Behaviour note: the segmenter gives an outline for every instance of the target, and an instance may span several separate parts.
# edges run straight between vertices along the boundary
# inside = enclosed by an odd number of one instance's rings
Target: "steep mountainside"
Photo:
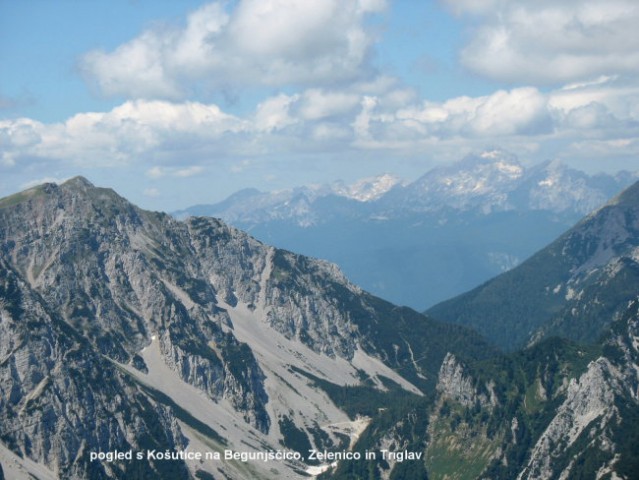
[[[354,449],[361,452],[399,452],[403,457],[387,455],[370,460],[342,462],[321,477],[333,480],[357,478],[460,480],[489,479],[548,480],[589,478],[634,479],[639,471],[639,455],[636,450],[639,434],[639,299],[635,299],[625,308],[601,342],[590,346],[579,345],[557,338],[549,339],[523,351],[478,362],[467,363],[450,354],[442,361],[434,401],[428,402],[421,398],[408,399],[375,415]],[[411,452],[420,455],[420,461],[407,461]]]
[[[481,338],[463,327],[440,324],[409,309],[397,307],[372,296],[347,281],[334,265],[267,246],[215,219],[194,217],[181,222],[167,215],[138,209],[109,189],[97,188],[79,176],[61,185],[46,184],[0,200],[0,441],[0,464],[7,478],[137,478],[214,478],[297,478],[316,461],[278,458],[268,462],[201,460],[180,457],[170,461],[147,456],[149,451],[262,452],[296,448],[306,455],[308,448],[344,449],[367,423],[355,418],[358,407],[341,405],[337,398],[352,387],[383,403],[401,392],[411,398],[432,398],[441,361],[450,352],[469,361],[494,353]],[[141,460],[94,458],[114,451],[141,453]],[[318,385],[331,385],[332,395]]]
[[[428,311],[436,318],[473,327],[500,346],[511,349],[551,335],[559,335],[579,341],[595,341],[636,295],[639,278],[639,183],[636,183],[607,204],[584,219],[554,242],[514,269],[501,275],[469,292],[435,306]]]
[[[518,333],[527,313],[533,318],[548,310],[551,320],[539,331],[532,346],[516,352],[479,361],[465,361],[448,354],[440,366],[435,399],[410,398],[374,416],[355,448],[362,452],[381,451],[405,452],[403,460],[389,455],[366,461],[341,462],[323,477],[328,479],[373,478],[396,479],[412,478],[447,479],[561,479],[578,478],[635,479],[639,470],[639,456],[636,451],[639,428],[639,277],[634,275],[639,232],[636,213],[639,208],[639,186],[635,184],[526,263],[471,293],[441,306],[456,309],[456,316],[477,319],[478,327],[491,325],[492,338],[508,340]],[[505,312],[511,314],[510,322],[495,326],[490,323]],[[410,452],[423,453],[423,462],[405,461]],[[526,293],[535,286],[539,296],[526,303]],[[596,341],[578,344],[561,336]],[[565,273],[564,282],[559,288],[558,276]],[[561,302],[553,303],[562,288]]]
[[[183,448],[187,441],[167,408],[157,404],[112,363],[89,346],[87,340],[48,307],[39,295],[28,287],[4,260],[0,260],[0,393],[0,418],[2,447],[25,459],[31,459],[41,464],[41,468],[30,471],[39,478],[88,478],[154,476],[160,471],[175,478],[188,478],[188,472],[184,465],[177,462],[162,462],[148,461],[110,465],[90,461],[90,452],[100,450],[157,449],[161,450]],[[0,455],[7,478],[20,478],[21,472],[5,455]]]
[[[526,169],[513,156],[494,151],[470,157],[450,166],[433,169],[412,183],[405,184],[387,175],[359,182],[351,186],[340,184],[263,193],[256,190],[244,190],[215,205],[198,205],[175,214],[180,219],[192,214],[218,217],[270,244],[337,263],[353,281],[367,290],[395,303],[423,309],[468,290],[496,275],[510,269],[554,239],[585,215],[631,184],[636,175],[589,175],[552,161]]]
[[[639,302],[636,298],[625,308],[601,342],[589,347],[575,345],[563,340],[549,339],[529,349],[498,361],[482,362],[466,370],[462,363],[449,359],[454,368],[445,363],[440,374],[439,400],[441,408],[433,414],[429,457],[432,462],[445,462],[465,456],[486,466],[483,474],[492,478],[542,479],[557,478],[636,478],[639,458],[635,448],[639,423],[639,342]],[[477,433],[479,438],[468,450],[441,451],[447,444],[467,441],[464,428]],[[447,432],[446,427],[460,420],[462,427]],[[478,446],[487,441],[492,447],[480,453]],[[463,469],[452,467],[458,478],[464,478]],[[460,380],[464,388],[458,389],[455,382]],[[455,417],[455,411],[463,417]]]

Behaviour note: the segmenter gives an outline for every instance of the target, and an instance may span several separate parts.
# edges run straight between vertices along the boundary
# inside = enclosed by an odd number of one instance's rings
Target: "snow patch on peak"
[[[509,176],[513,179],[519,178],[523,175],[524,169],[521,165],[513,163],[508,163],[503,161],[499,161],[494,164],[497,170]]]
[[[403,183],[399,177],[389,174],[384,174],[377,176],[364,178],[359,180],[352,184],[346,186],[337,183],[334,188],[334,192],[338,195],[357,200],[362,202],[366,202],[378,199],[390,190],[397,185]]]
[[[486,151],[482,152],[479,156],[482,158],[487,159],[493,159],[500,158],[503,154],[504,153],[500,150],[496,149],[488,151]]]
[[[510,163],[516,162],[516,156],[498,148],[490,150],[486,150],[480,153],[477,156],[482,159],[493,161],[497,160]]]

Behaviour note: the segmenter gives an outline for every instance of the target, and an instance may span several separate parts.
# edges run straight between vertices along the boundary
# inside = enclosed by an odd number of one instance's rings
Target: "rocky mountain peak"
[[[449,187],[454,183],[458,191],[473,191],[479,193],[487,188],[495,189],[502,183],[512,181],[521,177],[525,170],[519,161],[513,156],[501,151],[488,151],[477,155],[473,154],[467,156],[455,164],[436,168],[424,175],[415,183],[421,183],[425,185],[436,183]]]
[[[485,214],[498,210],[509,210],[514,208],[509,195],[519,184],[525,172],[524,167],[512,156],[500,151],[491,151],[476,155],[469,155],[455,164],[435,168],[406,187],[405,208],[412,210],[437,210],[443,208],[452,208],[459,211],[476,210]]]
[[[363,178],[347,186],[341,182],[336,182],[332,187],[332,192],[338,195],[357,200],[361,202],[367,202],[375,200],[383,196],[396,186],[402,183],[402,180],[397,176],[389,174],[384,174],[373,177]]]
[[[452,354],[448,353],[444,359],[440,368],[437,386],[437,391],[443,396],[459,403],[466,407],[472,407],[477,403],[483,407],[494,406],[498,403],[494,392],[490,384],[484,389],[486,393],[477,391],[477,381],[470,376],[466,371],[464,365]]]
[[[82,176],[75,176],[65,181],[61,185],[67,188],[74,189],[83,189],[94,188],[94,186],[89,180]]]

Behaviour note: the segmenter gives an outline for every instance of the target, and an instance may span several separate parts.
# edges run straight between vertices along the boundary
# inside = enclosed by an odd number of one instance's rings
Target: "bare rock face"
[[[147,448],[172,449],[184,447],[186,441],[177,423],[164,407],[155,405],[108,360],[86,346],[87,341],[78,335],[58,316],[0,259],[0,329],[2,341],[0,345],[0,422],[2,426],[2,442],[17,454],[44,464],[59,476],[66,478],[123,478],[132,473],[132,465],[124,463],[103,464],[90,461],[89,452]],[[171,462],[161,465],[144,459],[134,467],[150,475],[170,472],[177,478],[188,478],[188,471],[183,463]],[[144,430],[161,432],[153,437],[139,435]]]
[[[130,468],[156,472],[158,478],[182,478],[201,470],[242,476],[234,465],[194,465],[179,459],[172,462],[116,463],[89,461],[91,452],[161,449],[178,450],[188,445],[246,448],[246,438],[253,438],[252,448],[277,449],[287,441],[278,418],[292,418],[292,430],[310,439],[303,444],[339,443],[333,426],[321,435],[321,424],[348,424],[346,415],[311,381],[291,368],[295,367],[340,385],[358,384],[366,376],[384,390],[380,375],[417,394],[422,393],[412,382],[434,381],[434,376],[414,361],[416,356],[428,366],[440,362],[448,341],[436,342],[451,330],[407,309],[399,309],[361,291],[329,263],[274,249],[212,218],[190,218],[182,222],[164,214],[140,210],[109,189],[97,188],[81,177],[60,185],[46,184],[0,200],[0,263],[4,290],[0,296],[0,357],[2,445],[25,458],[17,462],[24,472],[38,464],[54,478],[129,478]],[[294,476],[303,465],[280,462],[276,466]],[[255,467],[268,479],[276,467],[266,464]],[[405,330],[425,332],[408,342]],[[429,348],[431,340],[442,347]]]
[[[580,436],[586,434],[597,441],[602,448],[609,452],[613,451],[613,445],[606,427],[612,422],[619,420],[618,412],[614,406],[615,392],[619,390],[618,374],[607,359],[601,358],[589,366],[588,370],[577,380],[572,380],[569,385],[565,400],[557,410],[556,414],[533,448],[530,460],[517,478],[536,479],[549,478],[557,467],[558,459],[565,457]],[[570,463],[565,467],[565,477],[569,479]]]
[[[622,316],[613,322],[611,331],[599,346],[580,346],[561,339],[549,340],[509,357],[498,358],[480,365],[466,366],[452,354],[447,355],[442,363],[438,379],[436,403],[429,420],[429,443],[427,449],[427,466],[436,471],[443,463],[452,478],[460,478],[471,467],[479,478],[514,478],[528,480],[583,478],[589,476],[627,478],[637,462],[633,452],[639,407],[639,301],[635,300],[627,305]]]
[[[242,379],[224,379],[233,373],[206,343],[211,342],[233,348],[236,340],[221,329],[229,317],[216,304],[215,290],[205,279],[206,275],[191,249],[187,228],[165,215],[141,211],[108,189],[97,189],[83,178],[75,178],[60,186],[45,185],[28,201],[3,210],[3,244],[18,270],[49,306],[58,309],[66,322],[85,336],[103,355],[125,364],[158,333],[161,337],[162,353],[167,363],[185,381],[198,387],[215,400],[225,397],[236,405],[252,405],[258,410],[259,428],[268,431],[269,421],[264,409],[267,398],[259,380],[259,373],[242,372],[241,376],[257,380],[239,389],[226,390],[224,386],[242,383]],[[253,358],[247,358],[246,370],[260,370]]]
[[[609,355],[600,357],[589,364],[587,370],[578,378],[570,381],[563,401],[545,430],[533,447],[528,463],[517,478],[524,479],[543,479],[551,477],[554,472],[561,472],[560,478],[572,478],[577,460],[584,455],[579,450],[603,452],[600,471],[609,473],[615,471],[615,464],[619,459],[617,442],[627,440],[623,432],[626,410],[639,410],[639,301],[630,303],[622,319],[614,327],[613,335],[605,342],[605,352]],[[630,431],[637,426],[628,426]]]
[[[217,285],[224,301],[231,304],[241,301],[254,309],[258,308],[265,312],[269,325],[288,338],[295,339],[321,353],[351,359],[355,349],[356,330],[345,313],[332,299],[335,293],[328,290],[337,286],[355,297],[363,292],[350,283],[335,266],[327,262],[311,259],[266,246],[246,235],[215,220],[193,217],[185,221],[190,233],[194,247],[213,283]],[[211,243],[211,238],[221,239]]]
[[[60,474],[84,478],[88,468],[102,468],[104,477],[123,477],[125,471],[106,471],[99,462],[83,463],[89,452],[131,448],[182,448],[186,443],[174,415],[148,395],[116,365],[130,363],[149,373],[141,353],[157,336],[162,360],[182,381],[200,390],[213,402],[226,401],[248,425],[267,434],[272,422],[265,408],[268,398],[263,385],[264,377],[250,349],[233,337],[229,315],[217,305],[217,293],[191,245],[187,227],[165,215],[139,210],[108,189],[97,189],[81,177],[60,185],[45,185],[26,192],[15,204],[8,202],[0,207],[2,260],[4,284],[0,349],[2,361],[2,401],[3,431],[10,431],[2,440],[13,449]],[[184,477],[189,475],[183,461],[177,463]],[[217,266],[221,271],[234,266]]]
[[[437,387],[438,393],[443,397],[454,401],[465,407],[473,407],[476,405],[486,408],[497,405],[498,401],[494,392],[492,384],[486,385],[485,390],[488,393],[479,392],[476,387],[476,382],[470,375],[466,373],[463,365],[457,360],[453,354],[449,353],[445,358],[440,369]]]

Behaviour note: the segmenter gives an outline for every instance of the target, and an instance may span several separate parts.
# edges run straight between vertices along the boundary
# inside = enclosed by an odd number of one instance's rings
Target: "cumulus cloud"
[[[571,154],[580,157],[597,157],[605,159],[607,157],[613,158],[618,157],[631,157],[636,159],[639,154],[639,141],[636,137],[626,138],[622,137],[613,139],[599,139],[576,141],[571,143],[563,155],[567,156]]]
[[[461,96],[440,102],[426,101],[396,109],[385,108],[374,96],[363,101],[360,110],[353,123],[354,145],[362,149],[383,149],[411,154],[418,152],[450,158],[459,157],[460,152],[483,148],[486,144],[499,145],[516,152],[526,152],[541,159],[556,156],[579,158],[577,145],[587,145],[594,141],[597,146],[588,157],[605,159],[605,146],[617,145],[609,150],[619,158],[626,149],[628,156],[635,148],[624,140],[636,136],[639,131],[639,88],[613,79],[600,80],[545,92],[535,87],[528,87],[500,90],[489,95],[475,97]]]
[[[22,118],[15,120],[4,120],[0,121],[0,165],[10,167],[16,165],[16,159],[25,154],[41,143],[42,139],[40,132],[44,127],[42,123],[26,118]]]
[[[299,96],[295,95],[290,96],[285,94],[281,94],[274,97],[269,98],[258,104],[254,118],[256,127],[260,131],[264,131],[271,132],[275,130],[279,130],[296,123],[296,119],[293,118],[290,113],[291,105],[298,100]]]
[[[86,54],[80,62],[83,73],[103,94],[139,98],[183,99],[193,89],[220,88],[248,86],[321,85],[353,80],[371,73],[369,57],[374,38],[364,27],[366,15],[385,9],[385,2],[378,0],[353,0],[346,2],[338,0],[241,0],[233,8],[222,2],[208,4],[191,13],[183,26],[156,26],[110,52],[95,50]]]
[[[359,103],[359,96],[355,93],[340,91],[327,91],[319,89],[311,89],[304,92],[299,109],[299,113],[304,119],[311,120],[315,120],[333,117],[339,117],[347,114],[355,108]]]
[[[485,13],[494,9],[500,5],[506,3],[507,0],[443,0],[443,3],[447,5],[452,11],[459,15],[462,14],[480,14]]]
[[[487,96],[475,97],[459,97],[441,103],[425,102],[421,107],[404,109],[397,112],[397,118],[409,128],[415,129],[423,135],[433,135],[441,137],[457,136],[461,135],[475,137],[494,137],[514,135],[548,133],[552,128],[552,120],[548,106],[548,99],[535,88],[528,87],[505,91],[501,90]]]
[[[460,55],[461,62],[469,69],[487,77],[503,81],[542,84],[558,84],[585,80],[602,75],[624,74],[633,76],[639,74],[639,31],[636,27],[639,22],[639,4],[633,0],[570,0],[563,2],[544,0],[493,0],[471,1],[445,0],[457,14],[472,14],[479,17],[478,26]]]
[[[396,84],[382,81],[354,85],[347,89],[311,88],[292,95],[277,94],[263,100],[254,110],[241,117],[229,114],[215,104],[138,100],[125,102],[109,111],[77,114],[64,122],[48,124],[26,119],[0,121],[1,166],[6,170],[34,159],[58,161],[65,164],[93,167],[136,165],[152,180],[196,176],[204,173],[211,164],[242,172],[255,158],[273,158],[284,155],[297,156],[307,153],[329,154],[368,151],[380,149],[414,155],[448,151],[454,159],[466,148],[481,148],[488,143],[519,151],[535,152],[545,141],[566,147],[576,156],[582,145],[593,145],[593,156],[608,146],[613,152],[634,151],[637,143],[625,141],[636,136],[639,129],[639,88],[617,77],[601,77],[595,81],[577,83],[549,91],[528,87],[500,90],[485,96],[461,96],[444,101],[420,101]],[[242,163],[229,164],[231,158],[242,158]]]
[[[163,101],[146,101],[138,100],[124,103],[107,112],[93,112],[76,114],[64,122],[47,124],[28,119],[6,120],[0,122],[0,144],[2,148],[2,163],[14,164],[19,157],[59,159],[69,163],[97,166],[127,165],[135,159],[142,160],[145,155],[164,156],[172,154],[178,156],[186,149],[192,154],[205,145],[208,149],[224,146],[223,137],[228,134],[240,133],[249,127],[247,122],[221,111],[219,107],[196,102],[174,103]],[[160,175],[162,171],[155,171],[150,175]]]
[[[152,179],[156,180],[166,176],[178,177],[185,178],[197,175],[203,172],[204,168],[198,165],[190,165],[192,166],[179,167],[181,168],[175,167],[153,166],[146,171],[146,176]]]
[[[196,166],[191,166],[184,168],[177,169],[174,174],[178,177],[186,178],[187,177],[191,177],[199,174],[203,172],[204,171],[203,167],[195,165]]]
[[[151,178],[154,179],[158,179],[163,177],[167,174],[166,173],[165,169],[159,166],[154,166],[146,171],[146,175]]]

